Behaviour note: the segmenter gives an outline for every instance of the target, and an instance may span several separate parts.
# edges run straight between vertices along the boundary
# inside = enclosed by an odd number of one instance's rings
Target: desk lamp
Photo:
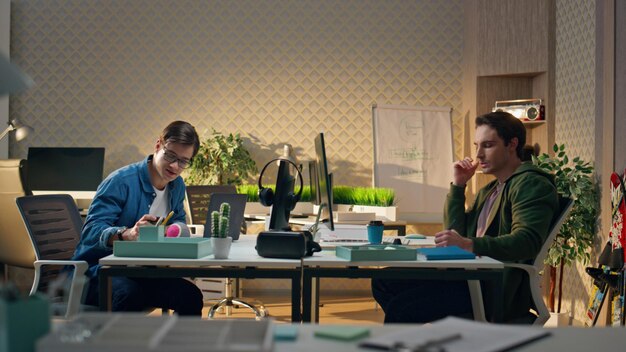
[[[24,90],[31,86],[33,82],[29,77],[19,70],[17,66],[13,65],[3,53],[0,53],[0,96],[6,95]],[[29,133],[33,131],[32,127],[23,124],[17,119],[13,119],[8,123],[8,127],[4,130],[0,136],[0,140],[11,131],[16,130],[16,141],[20,141],[26,137]]]
[[[20,141],[26,137],[29,133],[33,131],[33,128],[27,125],[22,124],[18,119],[13,119],[8,123],[8,127],[4,130],[0,136],[0,140],[11,131],[15,130],[16,131],[15,135],[16,141]]]

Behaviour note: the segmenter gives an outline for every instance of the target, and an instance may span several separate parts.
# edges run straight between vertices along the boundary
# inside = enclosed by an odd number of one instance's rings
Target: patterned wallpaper
[[[563,143],[567,145],[569,155],[578,155],[589,161],[594,161],[595,95],[595,2],[584,0],[557,0],[556,5],[556,133],[555,139],[557,143]],[[574,318],[583,322],[591,285],[589,278],[584,271],[584,266],[579,264],[567,269],[564,276],[563,289],[563,309],[572,313]],[[598,256],[592,254],[592,259]]]
[[[201,135],[206,135],[213,128],[224,133],[241,133],[258,166],[281,152],[283,143],[292,143],[300,159],[312,158],[314,154],[313,137],[319,130],[326,133],[329,163],[338,184],[371,185],[372,152],[371,104],[378,103],[453,107],[456,139],[460,140],[462,33],[463,28],[462,1],[346,0],[258,0],[208,1],[124,0],[102,1],[80,0],[13,0],[11,46],[13,60],[35,79],[36,86],[25,93],[11,97],[11,117],[21,118],[33,125],[37,132],[22,143],[11,140],[11,158],[25,158],[28,146],[106,146],[105,173],[142,158],[151,152],[159,132],[171,120],[184,119],[194,124]]]

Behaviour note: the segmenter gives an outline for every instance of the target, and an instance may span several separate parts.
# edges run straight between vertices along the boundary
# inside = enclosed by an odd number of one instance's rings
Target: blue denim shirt
[[[150,180],[148,168],[148,162],[152,160],[152,154],[142,161],[120,168],[109,175],[99,186],[88,212],[87,217],[82,229],[81,238],[74,255],[73,260],[84,260],[88,262],[89,268],[86,274],[89,278],[96,277],[99,266],[99,259],[113,253],[112,248],[107,245],[110,237],[121,227],[133,227],[142,216],[149,213],[149,209],[156,196],[155,192]],[[183,179],[179,176],[168,184],[170,209],[175,212],[169,223],[178,222],[185,223],[185,212],[183,203],[185,196],[185,185]]]

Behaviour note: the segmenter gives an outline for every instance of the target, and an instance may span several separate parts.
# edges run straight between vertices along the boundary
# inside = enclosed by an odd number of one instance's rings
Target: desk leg
[[[302,322],[310,323],[312,314],[311,310],[312,306],[312,282],[313,278],[312,275],[311,270],[307,268],[303,268],[302,279],[303,279],[302,286]]]
[[[495,323],[502,323],[503,321],[504,300],[503,299],[504,290],[503,285],[503,276],[502,272],[492,275],[493,277],[492,281],[493,285],[492,293],[493,295],[492,299],[494,308],[492,321]]]
[[[109,276],[106,269],[100,268],[99,273],[99,305],[100,311],[111,311],[111,276]]]
[[[301,308],[302,301],[301,300],[301,291],[302,289],[300,271],[296,270],[295,275],[294,273],[291,277],[292,286],[291,284],[291,296],[292,294],[291,303],[291,317],[292,323],[302,322],[303,318]]]

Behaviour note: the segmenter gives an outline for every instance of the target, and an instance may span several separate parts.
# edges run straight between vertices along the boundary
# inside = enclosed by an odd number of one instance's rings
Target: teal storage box
[[[9,352],[18,351],[31,352],[35,351],[35,342],[41,337],[47,334],[50,329],[50,314],[48,301],[44,298],[37,295],[31,297],[21,298],[11,301],[0,298],[0,352]]]
[[[351,261],[413,261],[417,259],[417,252],[415,248],[399,245],[365,245],[361,246],[340,246],[336,247],[336,256]]]
[[[212,254],[212,248],[210,238],[191,238],[187,237],[183,238],[165,238],[155,241],[115,241],[113,251],[114,255],[120,257],[139,257],[162,258],[170,258],[193,259],[201,258]]]
[[[162,241],[165,236],[165,226],[156,226],[146,225],[139,227],[139,241]]]

